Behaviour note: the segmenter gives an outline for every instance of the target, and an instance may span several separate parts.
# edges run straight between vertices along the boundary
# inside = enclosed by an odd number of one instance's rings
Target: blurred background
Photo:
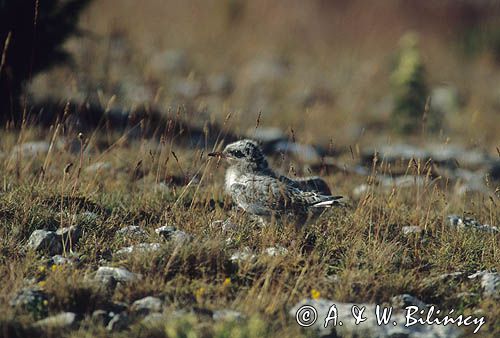
[[[342,145],[379,142],[400,138],[417,142],[433,139],[439,142],[454,142],[467,147],[479,146],[494,154],[500,140],[500,2],[492,0],[430,1],[386,0],[382,1],[300,0],[185,0],[100,0],[86,3],[74,18],[79,21],[78,32],[61,39],[61,47],[69,53],[68,62],[54,64],[26,77],[23,103],[51,101],[90,102],[106,108],[133,110],[138,108],[180,114],[192,123],[202,125],[208,121],[224,124],[237,134],[243,134],[259,120],[260,126],[276,126],[292,137],[307,143],[326,144],[330,142]],[[26,11],[33,1],[25,1]]]

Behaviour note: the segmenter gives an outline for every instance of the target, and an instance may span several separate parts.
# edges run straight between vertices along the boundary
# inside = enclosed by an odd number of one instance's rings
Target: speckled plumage
[[[266,159],[260,148],[253,140],[241,140],[230,144],[221,153],[211,153],[212,156],[219,156],[229,162],[229,167],[226,172],[225,189],[239,207],[251,215],[259,217],[266,223],[273,221],[291,223],[299,227],[303,225],[309,220],[313,219],[320,215],[324,208],[337,204],[341,196],[330,196],[328,187],[324,181],[317,177],[294,180],[282,175],[278,175],[269,167]],[[325,192],[329,194],[321,194]]]

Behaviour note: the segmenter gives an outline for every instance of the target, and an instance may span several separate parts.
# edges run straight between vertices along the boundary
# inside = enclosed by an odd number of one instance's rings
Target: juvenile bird
[[[229,164],[225,177],[225,191],[231,195],[234,202],[246,212],[261,219],[265,223],[276,222],[292,224],[299,228],[309,221],[317,218],[325,209],[334,205],[338,205],[342,196],[325,195],[312,188],[308,181],[313,183],[319,180],[325,184],[320,178],[305,179],[295,181],[285,176],[276,174],[269,166],[265,156],[257,143],[251,140],[245,139],[227,145],[222,152],[215,152],[207,154],[226,160]],[[323,186],[322,191],[326,191]]]

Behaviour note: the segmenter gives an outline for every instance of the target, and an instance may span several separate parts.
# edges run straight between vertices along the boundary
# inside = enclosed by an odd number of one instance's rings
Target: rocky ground
[[[357,326],[345,319],[343,326],[322,328],[319,321],[309,329],[300,328],[294,319],[298,308],[305,304],[314,305],[323,318],[334,303],[342,317],[355,304],[372,312],[376,304],[394,307],[394,320],[403,321],[405,306],[415,305],[426,310],[433,305],[443,311],[486,318],[479,334],[492,337],[498,336],[500,307],[498,184],[498,156],[456,145],[425,144],[422,148],[403,144],[373,146],[356,152],[328,151],[325,146],[304,144],[291,140],[278,130],[260,127],[251,136],[260,140],[275,166],[292,176],[298,173],[323,175],[335,194],[344,194],[348,199],[347,207],[326,212],[318,222],[298,232],[291,228],[261,227],[236,210],[221,188],[223,168],[204,155],[212,148],[193,148],[166,138],[125,137],[111,134],[66,135],[56,127],[44,141],[45,132],[34,129],[6,133],[2,139],[0,211],[1,233],[1,328],[6,336],[48,335],[77,337],[90,335],[143,336],[233,336],[256,337],[329,335],[352,336],[458,337],[470,334],[475,326],[378,326],[372,319]]]

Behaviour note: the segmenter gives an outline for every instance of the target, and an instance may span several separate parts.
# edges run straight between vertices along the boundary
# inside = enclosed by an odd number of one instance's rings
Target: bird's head
[[[268,168],[268,163],[261,149],[256,142],[248,139],[244,139],[227,145],[222,152],[217,152],[209,153],[208,156],[214,156],[225,160],[232,166],[237,166],[239,169],[253,171],[263,170]]]

